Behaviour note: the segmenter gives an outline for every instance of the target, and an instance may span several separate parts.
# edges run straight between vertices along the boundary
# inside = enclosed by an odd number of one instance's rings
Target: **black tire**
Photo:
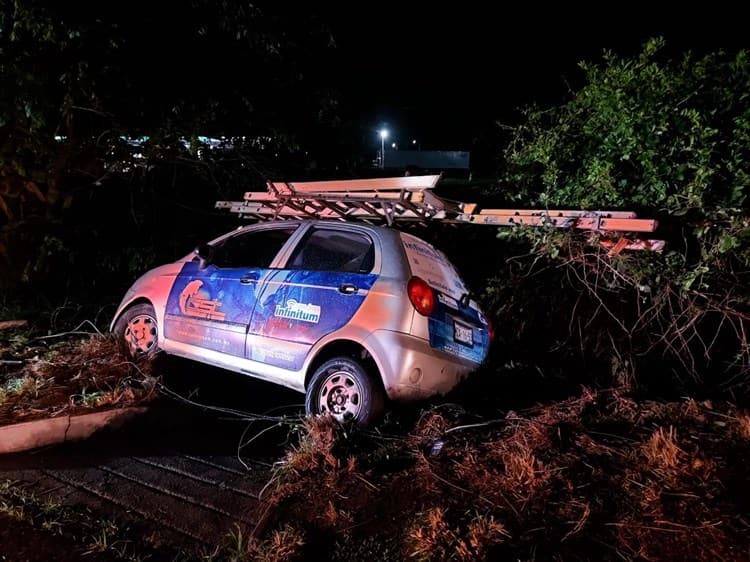
[[[158,328],[155,311],[151,305],[146,303],[142,303],[130,307],[124,311],[115,324],[113,332],[122,349],[131,357],[136,358],[145,356],[150,357],[156,354],[158,350]]]
[[[360,363],[350,357],[338,357],[327,361],[320,366],[311,377],[306,393],[305,406],[307,415],[331,415],[341,422],[351,421],[360,426],[368,426],[379,419],[384,409],[384,394],[379,381],[375,380]]]

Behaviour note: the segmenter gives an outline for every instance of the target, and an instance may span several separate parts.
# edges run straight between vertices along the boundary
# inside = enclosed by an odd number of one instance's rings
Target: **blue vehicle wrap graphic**
[[[431,347],[439,349],[457,357],[477,363],[481,363],[486,357],[489,346],[489,336],[486,322],[479,311],[470,307],[462,307],[453,299],[436,292],[438,297],[435,304],[435,309],[428,319],[428,327]],[[457,332],[461,332],[465,336],[462,341],[458,339]],[[470,342],[466,342],[468,335],[467,331],[471,333]]]
[[[359,309],[367,293],[377,279],[375,274],[342,273],[338,272],[297,270],[278,270],[269,275],[260,292],[250,326],[249,334],[261,336],[253,341],[263,341],[262,345],[252,345],[250,351],[251,359],[290,369],[300,368],[310,347],[322,337],[345,326]],[[338,290],[344,285],[356,288],[356,292],[345,294]],[[285,342],[298,345],[284,345]]]
[[[300,370],[309,351],[309,346],[294,343],[275,339],[250,336],[252,342],[249,347],[250,351],[250,358],[256,361],[290,370]]]
[[[245,339],[247,327],[251,320],[257,297],[257,285],[270,270],[241,268],[221,269],[211,265],[201,270],[197,261],[186,263],[177,277],[170,292],[166,305],[165,334],[167,338],[239,356],[245,356]]]

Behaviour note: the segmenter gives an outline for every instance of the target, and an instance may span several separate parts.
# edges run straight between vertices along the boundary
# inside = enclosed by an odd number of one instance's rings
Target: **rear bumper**
[[[371,349],[380,369],[386,394],[391,400],[413,400],[426,398],[434,395],[447,393],[480,365],[460,359],[444,352],[431,348],[427,340],[402,333],[384,330],[378,330],[371,334],[365,342],[366,348]]]

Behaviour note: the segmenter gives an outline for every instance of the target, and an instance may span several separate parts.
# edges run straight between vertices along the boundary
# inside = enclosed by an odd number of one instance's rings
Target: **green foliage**
[[[533,205],[591,208],[646,208],[649,215],[661,214],[667,223],[679,221],[687,236],[688,250],[672,245],[672,251],[683,252],[683,262],[670,255],[664,262],[666,270],[684,289],[690,289],[699,273],[717,274],[705,287],[715,286],[727,270],[750,268],[749,222],[746,213],[750,191],[748,160],[750,153],[750,57],[745,50],[732,57],[720,52],[697,58],[689,54],[676,61],[662,57],[663,40],[648,41],[639,57],[623,58],[607,52],[602,65],[582,63],[586,84],[565,104],[546,111],[535,109],[526,111],[526,123],[519,127],[506,155],[508,168],[505,178],[520,199]]]
[[[105,396],[105,392],[100,390],[89,391],[85,388],[83,388],[80,393],[72,395],[69,399],[72,405],[87,407],[91,407],[96,406],[99,401]]]
[[[273,174],[279,167],[296,165],[295,155],[324,146],[309,147],[302,131],[313,133],[336,122],[336,99],[312,68],[334,46],[327,28],[304,6],[289,10],[275,6],[259,7],[245,0],[192,0],[177,7],[172,3],[139,3],[103,8],[71,6],[39,0],[8,0],[0,9],[0,230],[0,286],[16,288],[25,285],[46,292],[69,289],[78,273],[93,283],[102,275],[125,275],[126,280],[156,261],[155,242],[170,249],[169,259],[186,252],[195,239],[190,237],[175,249],[191,222],[182,219],[189,208],[208,210],[223,190],[235,196]],[[201,136],[226,136],[235,148],[211,154],[199,140]],[[126,139],[142,138],[142,146],[134,147]]]
[[[686,54],[679,62],[662,58],[663,40],[651,40],[637,58],[623,58],[611,53],[605,54],[603,65],[582,63],[586,84],[565,104],[548,110],[530,109],[525,112],[526,123],[517,129],[514,141],[505,153],[509,167],[506,179],[525,201],[590,208],[632,205],[666,209],[669,213],[683,213],[691,209],[703,211],[742,206],[748,195],[747,157],[750,144],[748,129],[750,117],[750,61],[745,50],[734,57],[718,53],[699,58]]]
[[[581,63],[585,83],[566,103],[549,109],[529,108],[505,153],[504,186],[524,206],[596,209],[626,208],[660,220],[662,227],[657,236],[668,240],[664,254],[642,253],[608,256],[606,251],[586,249],[567,233],[550,233],[543,229],[518,229],[505,236],[532,241],[532,256],[515,260],[518,275],[558,285],[551,293],[537,288],[529,298],[548,302],[556,314],[572,318],[566,327],[544,319],[546,348],[562,349],[573,340],[582,353],[619,355],[618,365],[661,361],[668,355],[676,362],[665,370],[696,375],[750,372],[747,334],[750,305],[750,219],[747,212],[750,205],[750,55],[745,50],[734,55],[718,52],[699,57],[689,53],[675,59],[667,57],[663,39],[650,40],[636,57],[622,57],[608,51],[601,64]],[[507,315],[525,314],[514,301],[524,283],[517,278],[496,278],[490,297],[499,313]],[[574,326],[580,314],[588,315],[585,325]]]

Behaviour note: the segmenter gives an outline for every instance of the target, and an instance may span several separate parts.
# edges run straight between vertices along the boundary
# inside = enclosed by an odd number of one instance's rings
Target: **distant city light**
[[[385,140],[389,135],[388,129],[381,129],[379,133],[381,140],[380,161],[380,165],[381,169],[385,169],[385,157],[384,144]]]
[[[417,143],[416,139],[413,139],[412,141],[412,145],[416,145]]]
[[[391,146],[395,149],[397,145],[396,144],[394,141]]]

